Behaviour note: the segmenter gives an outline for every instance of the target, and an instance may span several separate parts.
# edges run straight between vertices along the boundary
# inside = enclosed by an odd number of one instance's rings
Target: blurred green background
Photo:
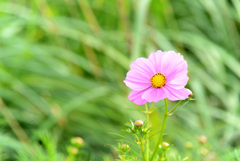
[[[0,160],[44,160],[44,156],[53,160],[65,160],[67,154],[66,149],[72,137],[78,136],[84,138],[85,148],[85,158],[91,158],[91,160],[113,160],[114,153],[110,145],[117,145],[117,138],[109,133],[120,133],[124,124],[130,120],[140,119],[146,120],[140,111],[145,107],[135,105],[128,100],[129,89],[124,85],[123,81],[132,61],[139,57],[146,57],[152,52],[159,50],[172,50],[182,53],[189,64],[189,82],[187,87],[193,91],[195,100],[189,103],[168,119],[165,139],[171,143],[181,155],[186,153],[184,146],[185,142],[190,141],[197,147],[197,137],[204,134],[208,139],[208,149],[213,156],[207,160],[231,157],[233,159],[239,158],[240,154],[240,102],[240,0],[93,0],[0,0],[0,98],[0,156]],[[152,115],[151,119],[155,129],[159,126],[161,118],[161,109]],[[29,152],[28,148],[33,149],[34,153]],[[161,106],[161,101],[155,107]],[[43,147],[47,147],[47,153]]]

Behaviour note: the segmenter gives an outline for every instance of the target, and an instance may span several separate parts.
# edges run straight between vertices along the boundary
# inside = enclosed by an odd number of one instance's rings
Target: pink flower
[[[162,99],[166,98],[172,101],[181,100],[187,99],[190,93],[191,95],[191,91],[185,88],[188,81],[187,70],[187,63],[184,59],[182,55],[173,51],[165,51],[163,52],[159,50],[156,52],[151,53],[148,59],[144,58],[139,58],[130,65],[130,70],[127,74],[127,76],[124,81],[127,86],[132,89],[131,93],[130,93],[128,98],[136,104],[140,105],[144,104],[148,102],[157,102]]]

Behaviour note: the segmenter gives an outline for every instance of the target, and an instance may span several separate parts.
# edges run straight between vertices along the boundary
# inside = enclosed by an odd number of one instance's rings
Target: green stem
[[[182,101],[181,99],[168,113],[171,114],[173,112],[174,112],[175,109],[179,106]]]
[[[141,149],[143,157],[143,160],[146,161],[145,156],[145,154],[143,144],[141,133],[140,131],[139,133],[139,137],[141,145]]]
[[[168,114],[167,116],[168,111],[168,107],[167,100],[166,98],[164,99],[165,105],[165,111],[163,120],[161,129],[159,137],[159,139],[156,146],[154,151],[150,160],[151,161],[153,160],[159,148],[160,143],[161,144],[164,131],[166,123],[166,121]]]
[[[135,133],[135,137],[137,141],[137,144],[141,142],[138,140],[138,137]]]
[[[74,160],[74,155],[70,154],[69,154],[66,160],[66,161],[70,161]]]
[[[163,151],[161,158],[161,160],[164,160],[166,152],[167,151]]]
[[[149,113],[151,114],[153,106],[154,106],[154,102],[152,102],[152,104],[150,108]]]
[[[149,161],[149,133],[147,133],[146,138],[146,160]],[[145,105],[146,112],[145,110],[146,116],[147,128],[149,128],[150,122],[149,116],[150,112],[148,109],[147,102]],[[151,108],[153,106],[153,102],[152,104]]]

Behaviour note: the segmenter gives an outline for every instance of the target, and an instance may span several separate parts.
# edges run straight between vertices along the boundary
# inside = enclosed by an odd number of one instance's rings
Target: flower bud
[[[68,150],[69,153],[73,155],[77,155],[79,151],[78,150],[76,147],[69,147]]]
[[[193,96],[192,92],[191,95],[190,93],[188,97],[192,98]]]
[[[83,139],[80,137],[75,137],[71,139],[71,143],[75,146],[78,147],[82,147],[84,143]]]
[[[144,125],[143,121],[139,120],[137,120],[136,122],[135,120],[134,126],[136,127],[140,127]]]
[[[162,145],[164,147],[169,147],[169,143],[165,142],[163,142]]]
[[[170,147],[169,143],[165,142],[163,142],[159,147],[163,149],[164,150],[168,150],[169,146]]]
[[[208,143],[207,142],[207,137],[203,135],[199,136],[198,139],[199,143],[204,144]]]
[[[130,150],[130,149],[129,145],[125,144],[124,144],[122,145],[121,146],[121,150],[122,152],[126,152]]]
[[[200,155],[206,156],[207,155],[209,151],[205,148],[203,148],[204,149],[201,149],[200,153],[202,154]]]
[[[192,149],[193,147],[193,146],[192,142],[189,141],[185,143],[185,148],[188,149]]]
[[[193,94],[191,90],[187,89],[188,90],[190,94],[187,96],[190,98],[192,98]]]

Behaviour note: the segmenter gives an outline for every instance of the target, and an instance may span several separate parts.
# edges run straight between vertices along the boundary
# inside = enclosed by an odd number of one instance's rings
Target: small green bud
[[[206,156],[207,155],[209,151],[205,148],[202,148],[200,152],[202,156]]]
[[[83,139],[80,137],[75,137],[71,139],[72,146],[73,145],[78,147],[82,147],[84,143]]]
[[[167,116],[171,116],[173,114],[171,113],[167,113]]]
[[[69,147],[68,150],[69,153],[73,155],[77,155],[79,151],[78,150],[76,147]]]
[[[185,148],[188,149],[192,149],[193,147],[193,146],[192,142],[189,141],[185,143]]]
[[[164,150],[168,150],[170,146],[169,143],[165,142],[163,142],[159,147]]]
[[[130,150],[130,149],[129,145],[125,144],[124,144],[122,145],[121,146],[121,150],[122,152],[126,152]]]

